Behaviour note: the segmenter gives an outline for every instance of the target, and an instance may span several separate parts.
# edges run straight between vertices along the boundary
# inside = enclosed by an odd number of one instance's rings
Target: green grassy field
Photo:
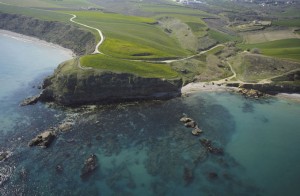
[[[239,47],[245,50],[249,49],[258,48],[261,50],[262,54],[269,56],[293,60],[296,61],[300,61],[300,39],[283,39],[285,40],[280,40],[255,44],[243,44],[239,45]]]
[[[80,62],[81,66],[88,67],[90,67],[98,69],[105,71],[111,71],[119,73],[129,73],[144,77],[150,78],[154,77],[155,78],[161,78],[170,79],[179,77],[179,74],[170,67],[169,65],[165,64],[158,64],[135,61],[122,60],[104,55],[99,54],[97,55],[90,55],[84,56],[80,58]]]
[[[68,12],[77,15],[76,21],[101,29],[101,30],[106,38],[100,50],[104,53],[114,57],[128,59],[147,59],[168,58],[172,58],[189,55],[189,52],[181,48],[180,44],[174,39],[170,37],[160,28],[153,23],[157,22],[154,19],[150,18],[131,16],[127,16],[119,14],[86,11]]]

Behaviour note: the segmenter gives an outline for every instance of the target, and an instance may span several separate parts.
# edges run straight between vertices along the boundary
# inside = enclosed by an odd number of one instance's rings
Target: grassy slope
[[[106,37],[105,41],[101,47],[101,51],[106,54],[119,58],[130,59],[140,59],[163,58],[172,58],[180,56],[184,56],[188,54],[188,52],[181,48],[179,44],[173,39],[167,36],[160,28],[153,24],[155,20],[150,18],[129,16],[121,15],[121,14],[84,11],[78,11],[76,12],[69,12],[77,15],[76,21],[101,29]],[[143,54],[148,54],[144,56]]]
[[[87,67],[91,67],[106,71],[111,71],[121,73],[129,73],[134,74],[139,76],[151,78],[151,77],[158,78],[163,78],[170,79],[179,77],[179,74],[175,71],[168,65],[164,64],[158,64],[142,62],[134,61],[123,60],[111,57],[104,55],[99,54],[97,55],[90,55],[84,56],[80,58],[80,64],[83,66]]]
[[[296,61],[300,61],[300,39],[283,39],[285,40],[280,40],[262,43],[256,44],[243,44],[239,46],[243,49],[246,49],[259,48],[264,55],[276,57],[281,58],[288,59]]]
[[[213,39],[219,42],[219,43],[223,43],[231,41],[235,41],[239,40],[239,38],[234,36],[229,35],[215,30],[210,29],[208,32],[208,35]]]

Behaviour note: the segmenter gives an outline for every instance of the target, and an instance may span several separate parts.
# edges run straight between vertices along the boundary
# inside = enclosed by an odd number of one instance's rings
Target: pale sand
[[[220,86],[216,84],[213,85],[212,82],[199,82],[195,83],[190,83],[182,87],[181,92],[184,96],[185,95],[198,92],[210,92],[227,91],[233,91],[237,89],[238,88],[233,87],[229,87],[224,85],[220,85]]]
[[[49,46],[55,48],[56,48],[65,52],[69,55],[73,57],[75,57],[76,56],[72,50],[65,48],[59,45],[44,41],[37,38],[24,35],[9,31],[0,29],[0,34],[6,36],[25,42],[35,42],[33,43],[45,46]]]
[[[282,99],[286,99],[298,102],[300,102],[300,94],[292,93],[293,94],[284,93],[280,93],[277,95],[275,96]]]
[[[221,92],[228,91],[233,92],[231,91],[236,91],[239,89],[236,87],[230,87],[223,85],[220,86],[216,84],[213,85],[212,82],[199,82],[195,83],[190,83],[185,86],[182,87],[181,92],[183,96],[199,92]],[[281,99],[286,99],[295,101],[300,102],[300,94],[294,93],[291,94],[287,93],[280,93],[274,96]]]

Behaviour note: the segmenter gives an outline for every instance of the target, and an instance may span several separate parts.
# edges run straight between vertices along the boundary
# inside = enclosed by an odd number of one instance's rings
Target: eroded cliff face
[[[180,90],[182,86],[182,79],[173,79],[145,78],[126,73],[119,73],[103,72],[99,70],[92,69],[88,70],[83,70],[76,66],[76,59],[62,64],[56,69],[55,73],[44,81],[44,89],[40,98],[43,101],[54,101],[60,104],[67,105],[78,105],[92,103],[107,103],[138,100],[157,99],[166,99],[180,96]]]
[[[0,13],[0,29],[8,30],[25,35],[30,36],[36,37],[45,41],[53,43],[72,50],[75,54],[80,55],[92,53],[94,51],[95,43],[96,43],[94,35],[90,32],[71,25],[65,24],[60,22],[52,21],[47,21],[39,20],[31,17],[15,14]]]

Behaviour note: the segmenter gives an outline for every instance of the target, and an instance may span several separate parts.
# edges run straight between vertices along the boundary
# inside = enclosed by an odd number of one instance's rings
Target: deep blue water
[[[87,106],[79,108],[65,108],[49,104],[39,103],[33,106],[19,107],[19,102],[24,98],[39,91],[31,87],[39,85],[45,75],[50,74],[58,63],[70,57],[62,51],[33,43],[20,41],[0,36],[0,65],[1,69],[0,98],[0,151],[9,151],[13,154],[4,161],[0,162],[0,173],[2,181],[0,185],[0,195],[196,195],[299,195],[300,169],[300,120],[300,103],[272,98],[258,101],[246,99],[236,94],[225,92],[212,92],[198,93],[187,97],[164,101],[139,102],[100,106]],[[28,142],[39,133],[67,119],[73,120],[75,124],[69,132],[60,133],[52,145],[48,148],[28,147]],[[98,157],[98,168],[86,179],[80,179],[80,173],[85,160],[91,153]],[[204,132],[201,136],[196,137],[191,134],[191,129],[185,128],[179,120],[183,113],[195,119]],[[199,142],[199,138],[206,138],[212,141],[214,146],[224,148],[224,155],[214,155],[207,152]],[[57,170],[58,164],[61,169]]]

